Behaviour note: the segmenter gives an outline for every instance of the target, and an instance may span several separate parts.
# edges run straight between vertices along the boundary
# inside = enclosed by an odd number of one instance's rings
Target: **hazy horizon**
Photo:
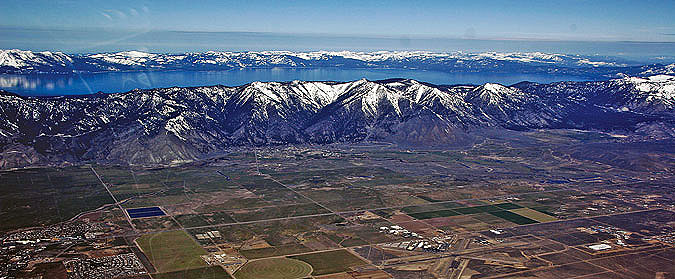
[[[491,39],[468,39],[444,37],[418,36],[380,36],[258,32],[191,32],[183,31],[91,29],[67,30],[63,29],[0,27],[0,49],[16,49],[36,51],[58,51],[75,54],[80,53],[113,52],[134,50],[159,53],[173,53],[215,51],[268,51],[278,50],[301,51],[332,51],[347,50],[354,51],[405,50],[443,52],[489,52],[540,52],[579,55],[616,57],[640,63],[667,63],[675,59],[675,43],[662,42],[574,41]]]
[[[642,1],[637,5],[631,1],[600,0],[596,1],[570,0],[552,2],[527,0],[523,1],[451,1],[429,0],[417,1],[412,5],[406,1],[316,1],[302,0],[290,2],[266,1],[202,1],[197,5],[189,1],[74,1],[56,1],[38,0],[28,5],[24,1],[6,0],[0,10],[0,49],[49,50],[73,53],[112,52],[130,50],[169,53],[216,50],[227,51],[288,50],[294,51],[337,50],[371,51],[380,50],[418,50],[440,52],[464,51],[469,52],[540,52],[620,57],[652,63],[675,57],[675,19],[671,14],[675,7],[674,1]]]
[[[481,1],[456,1],[424,0],[413,3],[401,0],[381,1],[329,1],[301,0],[289,2],[283,1],[228,1],[206,0],[196,4],[190,1],[133,1],[129,0],[113,1],[57,1],[37,0],[28,5],[24,1],[6,0],[0,10],[0,26],[53,28],[73,30],[79,28],[112,28],[118,30],[175,30],[232,32],[311,33],[336,35],[343,34],[360,34],[366,36],[424,36],[472,39],[523,39],[527,40],[675,42],[675,20],[671,15],[675,5],[674,1],[642,1],[638,4],[632,1],[599,0],[595,1],[567,0],[553,2],[528,0],[518,1],[485,0]]]

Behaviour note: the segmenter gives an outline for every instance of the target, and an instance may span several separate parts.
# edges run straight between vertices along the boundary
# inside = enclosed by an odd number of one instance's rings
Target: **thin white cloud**
[[[100,12],[101,15],[109,20],[112,20],[112,16],[107,13],[103,12]]]
[[[106,10],[103,12],[114,15],[119,18],[123,19],[127,18],[127,15],[123,12],[119,10],[113,9],[111,10]]]

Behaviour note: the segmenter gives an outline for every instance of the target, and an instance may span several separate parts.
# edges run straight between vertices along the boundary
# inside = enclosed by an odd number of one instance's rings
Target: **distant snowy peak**
[[[644,98],[645,101],[651,103],[659,103],[670,109],[675,108],[675,76],[667,75],[656,75],[645,78],[629,77],[622,80],[633,85],[636,90],[638,91],[639,97]]]
[[[675,81],[675,76],[667,75],[656,75],[648,77],[648,80],[652,82],[669,83]]]
[[[377,51],[373,52],[333,51],[296,52],[288,51],[262,51],[240,52],[212,51],[198,53],[168,54],[149,53],[141,51],[130,51],[107,53],[67,55],[62,53],[21,51],[22,50],[1,50],[0,55],[0,73],[26,73],[49,72],[67,73],[80,72],[189,70],[220,70],[254,68],[293,67],[368,68],[399,68],[462,72],[470,71],[499,72],[511,72],[515,71],[552,73],[573,72],[583,69],[581,73],[592,71],[607,75],[607,69],[619,68],[623,69],[626,65],[608,58],[534,52],[524,52],[500,53],[496,52],[474,53],[457,52],[439,53],[424,51]],[[627,71],[610,71],[611,75]]]
[[[0,50],[0,67],[31,68],[38,66],[58,66],[65,67],[74,61],[66,54],[59,52],[48,52],[50,51],[38,52],[26,51],[15,49],[10,50]]]
[[[660,67],[649,67],[639,74],[642,76],[659,75],[659,74],[670,75],[675,75],[675,62],[674,64],[670,64]]]
[[[560,54],[553,54],[537,52],[525,53],[518,53],[520,52],[510,53],[487,52],[485,53],[479,53],[473,56],[479,58],[487,58],[496,60],[513,61],[528,63],[534,63],[532,62],[543,63],[556,63],[563,62],[566,58],[571,59],[575,56],[571,56]]]
[[[128,52],[108,53],[89,55],[87,57],[94,59],[103,61],[114,64],[127,65],[142,65],[149,60],[161,55],[153,54],[137,51],[126,51]]]
[[[473,53],[458,52],[444,53],[439,53],[424,51],[383,51],[369,52],[335,51],[297,52],[280,51],[278,52],[262,52],[259,54],[268,55],[275,54],[292,56],[307,60],[324,60],[330,57],[338,57],[342,58],[368,62],[398,61],[415,60],[439,60],[474,61],[483,59],[488,60],[524,63],[553,64],[560,64],[584,66],[626,66],[623,64],[596,60],[591,62],[590,58],[572,55],[543,53],[541,52],[517,52],[503,53],[495,52]]]
[[[491,83],[487,83],[483,85],[478,87],[473,90],[470,98],[479,99],[484,103],[492,106],[517,102],[522,102],[526,95],[521,91],[515,88],[507,87],[503,85],[499,84]]]
[[[675,94],[675,76],[667,75],[655,75],[644,78],[638,77],[628,77],[614,81],[621,82],[626,82],[633,85],[641,92],[655,94],[653,93],[671,94]],[[674,95],[670,95],[667,97],[673,97]]]

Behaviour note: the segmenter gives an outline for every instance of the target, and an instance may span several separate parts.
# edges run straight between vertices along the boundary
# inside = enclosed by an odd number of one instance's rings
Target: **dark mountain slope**
[[[621,133],[636,139],[672,138],[675,133],[675,78],[661,75],[648,78],[629,78],[598,82],[565,82],[548,84],[520,83],[510,87],[497,84],[486,84],[479,86],[437,86],[412,80],[356,81],[343,83],[323,82],[253,83],[238,87],[223,86],[138,90],[116,94],[43,98],[23,97],[3,91],[0,95],[0,166],[6,168],[42,163],[93,161],[141,164],[165,164],[197,159],[234,147],[291,144],[316,144],[375,140],[430,147],[454,144],[468,141],[472,134],[484,129],[503,129],[514,130],[571,128]]]

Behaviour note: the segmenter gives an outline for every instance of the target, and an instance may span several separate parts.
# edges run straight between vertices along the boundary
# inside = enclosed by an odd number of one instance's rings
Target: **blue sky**
[[[258,1],[254,0],[240,1],[96,1],[39,0],[31,1],[2,0],[0,4],[0,26],[28,28],[64,29],[147,30],[222,31],[305,33],[380,36],[440,37],[451,38],[608,41],[646,41],[675,42],[675,1],[608,1],[604,0],[534,1],[397,1],[353,1],[349,0],[333,1]]]

